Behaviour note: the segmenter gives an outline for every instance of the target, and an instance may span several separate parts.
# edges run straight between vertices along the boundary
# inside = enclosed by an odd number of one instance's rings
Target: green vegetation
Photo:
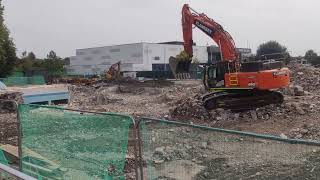
[[[308,50],[305,55],[305,59],[310,63],[313,65],[319,65],[320,63],[320,56],[317,56],[319,55],[315,52],[313,51],[315,50]]]
[[[9,31],[4,23],[3,12],[4,12],[4,8],[2,5],[2,0],[0,0],[0,77],[4,77],[10,75],[14,69],[16,60],[17,60],[16,55],[16,50],[15,45],[9,35]]]
[[[24,72],[25,73],[34,70],[40,70],[45,72],[49,75],[53,75],[54,76],[62,74],[64,71],[64,65],[68,58],[64,59],[56,55],[55,51],[50,51],[45,59],[41,59],[37,58],[35,54],[32,52],[27,53],[26,51],[22,53],[21,59],[16,56],[16,50],[15,45],[13,41],[9,35],[9,31],[5,25],[3,16],[4,8],[2,5],[2,0],[0,0],[0,78],[8,77],[8,76],[12,75],[14,71]]]
[[[290,57],[289,53],[287,50],[287,48],[276,41],[269,41],[260,45],[259,46],[256,53],[258,59],[283,59],[285,60],[289,58],[287,57]]]
[[[24,52],[22,53],[22,57],[18,60],[16,68],[17,71],[21,71],[26,72],[34,70],[40,70],[44,71],[48,73],[48,75],[60,75],[64,73],[64,69],[65,61],[68,58],[64,59],[63,59],[57,55],[54,51],[50,51],[47,56],[46,58],[42,59],[36,58],[36,55],[32,52],[28,52],[30,53]]]
[[[189,55],[188,55],[186,51],[181,51],[183,52],[179,52],[181,53],[177,55],[176,58],[178,61],[188,61],[192,60],[192,57]]]

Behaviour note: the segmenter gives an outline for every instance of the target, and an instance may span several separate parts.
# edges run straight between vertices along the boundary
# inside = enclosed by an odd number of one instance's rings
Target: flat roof
[[[180,46],[184,44],[174,44],[179,42],[181,41],[169,41],[167,42],[156,43],[144,42],[134,43],[120,44],[114,45],[100,46],[88,48],[84,48],[76,49],[77,50],[87,50],[101,48],[109,47],[118,46],[130,45],[143,44],[151,44],[166,45],[176,45]],[[207,46],[195,45],[193,46],[202,47],[209,47]],[[194,44],[196,44],[195,42]]]

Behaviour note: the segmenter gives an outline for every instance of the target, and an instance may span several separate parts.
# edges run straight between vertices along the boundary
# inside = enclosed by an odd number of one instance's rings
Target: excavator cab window
[[[211,79],[215,79],[217,74],[216,75],[217,70],[216,67],[209,67],[208,70],[208,78]]]
[[[226,64],[224,63],[219,63],[215,64],[212,64],[206,67],[205,70],[205,77],[204,82],[207,88],[212,88],[221,87],[219,85],[217,86],[218,82],[222,81],[224,80],[224,76],[226,69]]]
[[[217,79],[217,67],[215,65],[211,65],[206,67],[205,68],[205,77],[204,82],[205,80],[204,84],[205,84],[207,88],[211,88],[216,87]]]

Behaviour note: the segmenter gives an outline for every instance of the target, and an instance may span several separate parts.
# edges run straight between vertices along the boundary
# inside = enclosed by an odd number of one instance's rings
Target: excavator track
[[[281,104],[284,98],[282,94],[278,92],[274,91],[263,90],[251,89],[232,89],[228,90],[225,90],[213,92],[204,96],[202,99],[205,108],[209,110],[220,108],[227,109],[234,111],[240,111],[251,110],[271,104]]]

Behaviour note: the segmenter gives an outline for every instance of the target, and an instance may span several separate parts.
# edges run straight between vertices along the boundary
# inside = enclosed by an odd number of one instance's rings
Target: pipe
[[[192,127],[202,129],[208,130],[216,132],[239,135],[257,138],[263,139],[267,139],[277,141],[289,143],[294,144],[300,144],[309,145],[320,146],[320,141],[303,140],[299,139],[288,139],[277,136],[271,135],[261,134],[249,132],[233,130],[224,129],[218,128],[214,128],[205,126],[197,125],[193,125],[186,123],[171,121],[159,119],[145,118],[141,118],[141,120],[147,120],[159,122],[164,122],[164,123],[180,125]]]
[[[12,175],[14,175],[14,176],[24,180],[36,180],[36,179],[23,173],[12,168],[8,166],[1,164],[0,165],[0,169],[1,169],[6,172]]]

